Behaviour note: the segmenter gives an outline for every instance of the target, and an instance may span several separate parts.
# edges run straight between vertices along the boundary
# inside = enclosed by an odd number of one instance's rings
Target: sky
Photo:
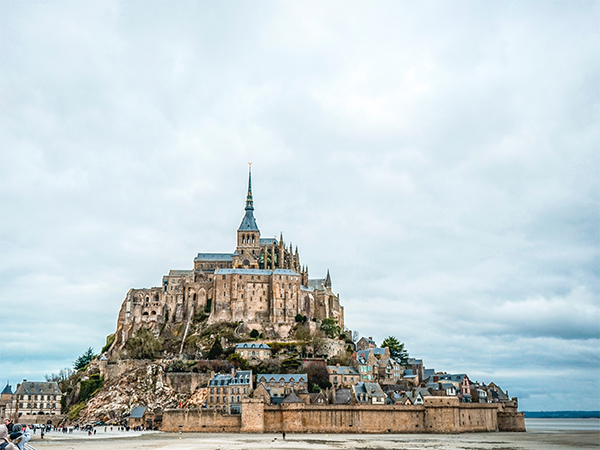
[[[347,327],[380,342],[391,334],[403,342],[412,357],[422,358],[427,369],[468,374],[472,381],[495,382],[519,398],[521,410],[600,410],[600,158],[599,119],[600,75],[600,1],[310,2],[116,1],[0,1],[0,383],[39,380],[68,366],[90,346],[98,353],[116,326],[117,314],[128,289],[157,286],[170,269],[191,269],[197,252],[232,252],[245,204],[248,162],[252,162],[255,216],[263,237],[279,237],[296,247],[312,278],[323,278],[329,268],[334,291],[340,295]]]

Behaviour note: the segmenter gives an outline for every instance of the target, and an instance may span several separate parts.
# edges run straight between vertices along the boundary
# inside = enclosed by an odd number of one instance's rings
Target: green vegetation
[[[399,360],[401,365],[406,365],[408,362],[408,352],[404,347],[404,343],[399,342],[397,338],[393,336],[389,336],[382,342],[381,347],[388,347],[390,352],[390,356]]]
[[[249,362],[238,353],[232,353],[228,358],[229,361],[237,368],[243,370],[249,370]]]
[[[302,366],[302,361],[300,360],[296,357],[292,356],[285,359],[281,362],[280,366],[282,371],[286,373],[295,373],[300,366]]]
[[[114,342],[115,340],[115,333],[111,334],[106,337],[106,342],[100,353],[103,353],[107,351]]]
[[[151,330],[145,328],[141,328],[127,341],[126,346],[127,350],[130,357],[136,359],[155,359],[164,351],[164,341],[159,337],[155,336]]]
[[[204,309],[205,313],[210,314],[211,310],[211,306],[212,300],[208,298],[207,303]]]
[[[102,386],[104,381],[100,374],[93,374],[86,380],[81,381],[80,386],[80,401],[85,402],[95,394]]]
[[[216,359],[223,354],[223,349],[221,345],[220,340],[218,337],[214,342],[209,352],[208,357],[209,360],[213,360]]]
[[[255,339],[259,337],[259,334],[258,330],[254,329],[250,332],[250,337]]]
[[[93,358],[94,357],[93,350],[90,346],[85,352],[74,361],[73,365],[74,369],[78,371],[86,368]]]
[[[85,406],[85,402],[81,401],[70,408],[68,414],[68,419],[70,420],[74,420]]]
[[[208,315],[203,311],[199,312],[201,313],[194,314],[193,319],[193,323],[196,324],[205,321],[208,317]]]
[[[329,338],[335,338],[339,336],[341,332],[341,328],[338,324],[336,318],[328,318],[322,320],[321,324],[321,328]]]
[[[307,321],[307,317],[302,315],[298,313],[295,317],[295,321],[298,323],[305,323]]]

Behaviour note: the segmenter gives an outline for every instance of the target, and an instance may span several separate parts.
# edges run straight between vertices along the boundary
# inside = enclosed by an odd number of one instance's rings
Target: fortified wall
[[[248,399],[243,402],[241,415],[220,414],[215,411],[179,409],[164,411],[162,431],[212,432],[219,431],[261,433],[279,433],[283,431],[297,433],[448,433],[504,431],[525,431],[524,414],[517,412],[516,404],[459,403],[458,398],[444,397],[427,397],[424,405],[403,406],[397,405],[329,405],[323,406],[298,403],[275,405],[265,405],[260,399]]]

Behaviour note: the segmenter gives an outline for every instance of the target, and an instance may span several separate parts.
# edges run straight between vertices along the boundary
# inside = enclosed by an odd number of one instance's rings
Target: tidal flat
[[[38,450],[48,449],[57,450],[139,450],[151,450],[165,449],[188,450],[204,449],[209,450],[265,449],[284,450],[331,450],[335,449],[370,450],[396,449],[415,450],[565,450],[600,448],[600,432],[596,430],[580,431],[565,430],[567,431],[530,431],[522,433],[479,433],[440,435],[416,435],[396,434],[377,435],[355,434],[287,434],[285,440],[281,434],[182,433],[150,432],[105,432],[99,431],[96,435],[88,436],[84,433],[74,433],[70,435],[59,433],[50,433],[42,441],[37,435],[30,443]]]

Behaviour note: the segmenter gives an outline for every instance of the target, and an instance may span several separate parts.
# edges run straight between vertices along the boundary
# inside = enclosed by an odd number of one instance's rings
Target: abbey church
[[[279,238],[262,238],[254,216],[251,176],[249,169],[248,186],[244,216],[237,231],[235,251],[228,253],[199,253],[194,260],[192,270],[172,270],[162,278],[162,286],[143,289],[130,289],[120,309],[115,338],[116,347],[122,346],[131,335],[141,327],[158,331],[165,322],[182,323],[191,321],[195,314],[206,312],[209,324],[220,322],[243,322],[240,332],[248,332],[255,329],[268,338],[286,339],[296,322],[297,314],[319,321],[328,318],[335,318],[343,329],[344,323],[343,308],[340,304],[338,295],[333,294],[329,270],[323,279],[309,279],[307,266],[301,266],[298,248],[286,247],[281,233]]]

